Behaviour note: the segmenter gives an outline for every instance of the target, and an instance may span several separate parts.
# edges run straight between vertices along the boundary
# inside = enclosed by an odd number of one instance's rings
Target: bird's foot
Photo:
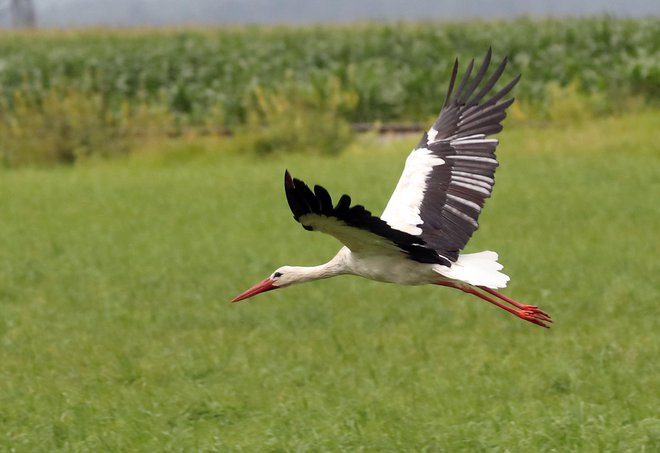
[[[551,323],[555,322],[551,319],[550,315],[538,307],[533,305],[526,305],[519,302],[498,292],[494,289],[483,286],[478,287],[490,294],[496,296],[516,308],[503,306],[493,299],[485,298],[490,302],[495,304],[514,314],[520,318],[546,328],[551,327],[545,323]]]
[[[551,319],[550,315],[538,307],[537,306],[529,305],[522,305],[520,308],[524,311],[529,311],[540,314],[541,315],[545,317],[546,317],[549,322],[553,322]]]
[[[539,308],[535,306],[529,305],[523,305],[520,310],[516,310],[514,313],[520,318],[545,328],[551,327],[545,323],[552,323],[554,322],[549,315]]]

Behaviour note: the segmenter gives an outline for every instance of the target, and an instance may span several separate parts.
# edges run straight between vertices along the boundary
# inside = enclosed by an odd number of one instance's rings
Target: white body
[[[342,247],[332,260],[325,264],[313,267],[302,267],[286,266],[277,270],[283,274],[276,285],[281,286],[344,274],[352,274],[376,281],[408,285],[434,284],[445,281],[463,282],[475,286],[484,286],[495,289],[505,287],[509,279],[507,275],[501,272],[502,265],[497,262],[498,254],[491,251],[460,255],[458,261],[450,267],[434,264],[426,264],[411,260],[400,254],[357,254],[352,252],[346,247]]]
[[[504,288],[510,277],[498,271],[503,268],[497,261],[497,253],[489,251],[471,254],[461,255],[456,263],[451,267],[435,264],[420,263],[401,256],[390,255],[364,256],[352,253],[348,248],[343,247],[331,262],[338,260],[343,262],[348,272],[354,274],[377,281],[408,285],[431,284],[446,280],[458,280],[474,285],[486,286],[492,288]]]

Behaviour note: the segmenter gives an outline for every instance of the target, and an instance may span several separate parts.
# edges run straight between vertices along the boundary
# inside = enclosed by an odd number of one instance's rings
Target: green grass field
[[[67,167],[0,171],[0,451],[513,451],[648,452],[660,450],[660,337],[658,333],[660,189],[659,111],[562,127],[535,128],[509,124],[501,139],[499,180],[469,250],[496,249],[512,281],[506,294],[546,309],[557,321],[550,331],[522,321],[475,298],[442,287],[394,287],[348,276],[272,292],[236,305],[227,300],[283,264],[315,264],[329,259],[339,246],[332,238],[306,232],[291,219],[281,186],[285,167],[306,181],[325,185],[336,197],[345,191],[377,213],[383,208],[416,137],[385,142],[366,137],[337,159],[296,155],[260,159],[221,152],[222,141],[179,141],[120,160]]]

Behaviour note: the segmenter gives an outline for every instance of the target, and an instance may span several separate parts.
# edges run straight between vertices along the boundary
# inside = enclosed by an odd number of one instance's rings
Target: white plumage
[[[507,62],[506,57],[485,83],[484,79],[490,63],[491,53],[490,48],[475,78],[470,79],[474,61],[470,63],[458,87],[454,93],[458,63],[454,64],[446,99],[438,118],[408,157],[400,179],[381,217],[374,216],[361,205],[351,205],[351,197],[343,195],[335,206],[328,192],[318,185],[312,190],[303,182],[285,173],[285,190],[288,202],[295,219],[307,230],[320,231],[335,237],[344,245],[329,263],[313,267],[284,266],[278,269],[266,279],[232,299],[236,302],[263,292],[303,282],[346,274],[352,274],[378,281],[408,285],[433,284],[455,288],[479,297],[525,320],[544,327],[552,321],[547,313],[534,306],[522,304],[495,291],[506,286],[510,278],[502,272],[497,253],[490,251],[466,254],[459,254],[478,227],[478,219],[486,199],[491,195],[495,181],[497,139],[486,137],[501,131],[501,123],[514,99],[501,101],[517,83],[519,75],[489,98],[484,100],[502,75]]]
[[[428,148],[420,148],[412,151],[408,157],[401,177],[381,217],[385,221],[394,228],[415,235],[419,235],[423,232],[419,225],[423,224],[420,214],[420,207],[422,203],[426,186],[426,179],[435,166],[443,165],[446,161],[434,155]]]
[[[462,281],[474,286],[483,286],[494,289],[502,288],[506,287],[507,283],[510,279],[509,276],[501,272],[503,267],[498,261],[498,253],[491,251],[482,251],[482,252],[466,254],[460,254],[458,260],[449,268],[441,266],[437,271],[445,277],[453,280]]]

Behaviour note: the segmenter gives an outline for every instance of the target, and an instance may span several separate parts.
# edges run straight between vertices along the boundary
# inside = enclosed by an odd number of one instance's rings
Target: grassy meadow
[[[345,277],[275,291],[235,305],[227,301],[283,264],[312,265],[329,259],[339,246],[332,238],[304,231],[291,217],[281,188],[284,169],[309,182],[323,184],[336,197],[345,192],[377,213],[383,208],[416,137],[386,140],[364,135],[338,157],[294,154],[259,157],[223,151],[223,139],[202,138],[155,142],[129,157],[45,169],[24,167],[0,172],[0,451],[516,451],[645,452],[660,451],[660,338],[658,334],[660,189],[660,111],[649,110],[628,115],[541,127],[510,123],[501,137],[497,185],[468,251],[495,249],[512,280],[506,294],[538,305],[553,315],[556,323],[549,331],[524,322],[473,297],[440,287],[401,287]]]

